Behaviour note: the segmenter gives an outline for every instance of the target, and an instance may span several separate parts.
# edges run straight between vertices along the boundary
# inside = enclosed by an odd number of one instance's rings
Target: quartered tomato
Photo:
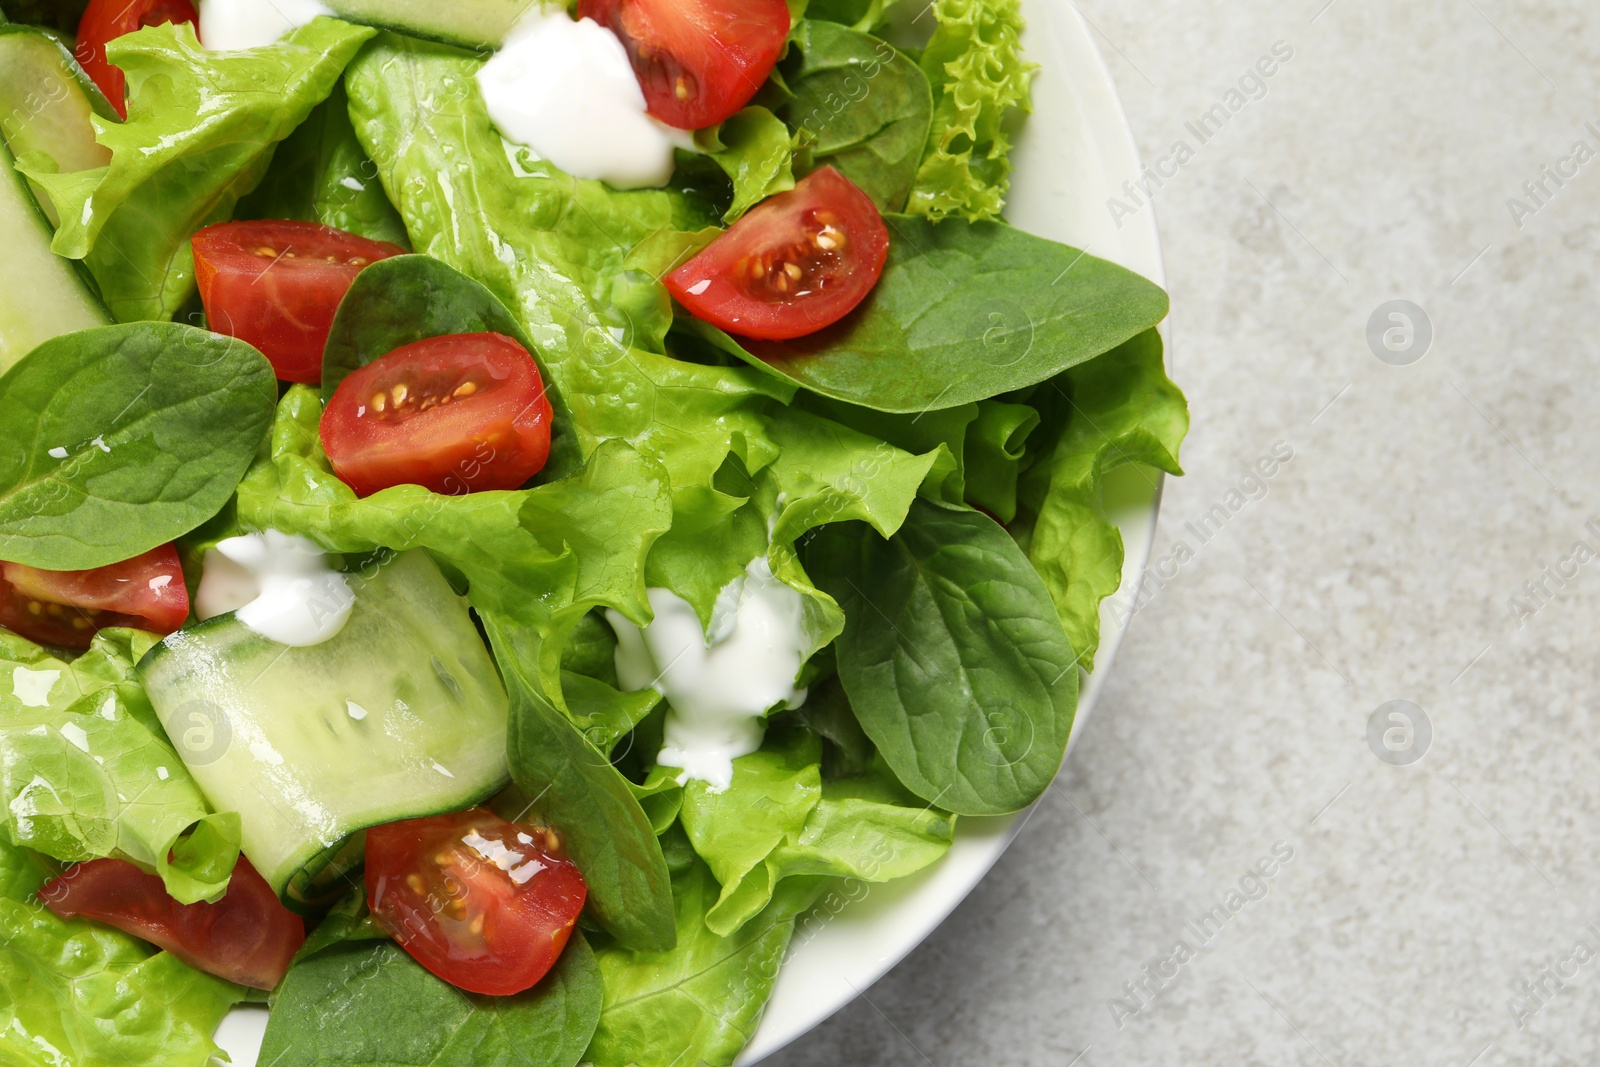
[[[170,543],[123,562],[84,571],[46,571],[10,562],[0,563],[0,625],[38,643],[76,649],[88,648],[97,630],[113,627],[132,627],[166,635],[180,628],[189,615],[189,600],[176,548]]]
[[[100,859],[74,865],[39,891],[40,899],[61,918],[83,917],[101,922],[154,944],[203,971],[252,988],[271,989],[280,981],[305,938],[304,922],[287,909],[243,855],[235,866],[225,896],[216,903],[181,904],[168,895],[161,879],[122,859]]]
[[[106,60],[106,46],[109,41],[147,26],[183,22],[196,26],[198,18],[195,6],[186,0],[91,0],[79,23],[75,54],[80,64],[121,116],[126,117],[125,74]]]
[[[280,380],[313,384],[320,380],[323,352],[337,308],[359,272],[370,263],[406,252],[398,245],[371,240],[333,228],[307,222],[266,220],[223,223],[205,228],[192,237],[198,287],[210,329],[249,342],[269,358]]]
[[[667,289],[692,315],[736,335],[782,341],[806,335],[838,321],[859,305],[879,280],[887,256],[888,236],[882,217],[869,197],[831,166],[813,171],[791,190],[763,201],[693,258],[665,278]]]
[[[670,126],[693,130],[719,123],[741,109],[765,82],[782,50],[791,26],[787,0],[579,0],[578,13],[612,30],[621,39],[644,93],[649,113]]]
[[[416,484],[447,495],[519,488],[544,466],[550,450],[552,409],[536,362],[519,343],[501,334],[482,333],[434,337],[406,345],[351,373],[338,387],[321,417],[320,432],[325,452],[338,476],[363,496],[400,484]]]
[[[549,971],[563,950],[584,903],[587,887],[577,868],[563,856],[556,832],[541,826],[507,822],[485,808],[393,823],[366,832],[365,871],[368,904],[375,918],[407,952],[432,973],[464,990],[489,995],[510,995],[532,987]]]

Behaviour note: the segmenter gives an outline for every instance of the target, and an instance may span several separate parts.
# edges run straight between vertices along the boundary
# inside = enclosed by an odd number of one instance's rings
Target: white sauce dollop
[[[673,147],[692,147],[692,137],[647,115],[645,99],[621,41],[608,29],[589,19],[573,20],[563,10],[535,5],[513,28],[503,48],[478,71],[477,80],[490,117],[505,139],[522,145],[574,177],[602,180],[621,190],[664,185],[673,175]]]
[[[659,764],[684,770],[678,783],[693,779],[707,783],[713,793],[725,791],[732,782],[734,759],[758,751],[764,735],[763,715],[778,704],[792,710],[803,702],[807,691],[794,685],[807,644],[803,629],[803,604],[799,593],[774,577],[765,556],[750,562],[745,576],[729,583],[717,598],[708,635],[690,603],[669,590],[655,587],[647,591],[654,619],[642,630],[613,610],[606,615],[618,638],[615,660],[621,686],[628,691],[656,687],[670,703]]]
[[[238,51],[274,44],[294,29],[307,24],[320,15],[333,15],[332,10],[319,0],[200,0],[198,8],[201,41],[206,48],[213,51]]]
[[[342,631],[354,605],[354,595],[345,576],[329,566],[327,555],[311,540],[272,530],[223,540],[205,554],[202,578],[196,593],[195,608],[198,617],[206,619],[232,611],[240,622],[260,635],[290,647],[307,647],[328,641]]]

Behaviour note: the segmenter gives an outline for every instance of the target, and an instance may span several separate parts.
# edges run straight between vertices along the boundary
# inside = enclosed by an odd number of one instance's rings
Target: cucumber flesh
[[[110,163],[110,151],[96,141],[91,118],[114,119],[116,114],[61,41],[35,28],[10,25],[0,27],[0,132],[15,158],[42,151],[64,173],[96,168]],[[36,185],[33,193],[53,225],[58,224],[51,201]]]
[[[65,333],[110,324],[112,318],[81,276],[76,264],[53,253],[49,247],[54,234],[7,149],[0,144],[0,238],[6,250],[0,261],[0,376],[42,342]]]
[[[326,0],[328,7],[339,17],[349,21],[395,31],[405,35],[438,41],[470,49],[495,49],[501,46],[510,30],[524,13],[540,4],[542,0],[462,0],[456,3],[441,4],[434,0]]]
[[[149,696],[172,741],[215,811],[240,813],[244,854],[291,907],[313,911],[345,887],[341,876],[359,864],[361,849],[351,836],[371,826],[471,807],[501,789],[508,778],[505,754],[508,700],[497,670],[465,606],[424,551],[399,554],[368,580],[354,581],[356,604],[342,632],[322,645],[291,649],[252,632],[229,613],[178,632],[151,650],[138,667]]]

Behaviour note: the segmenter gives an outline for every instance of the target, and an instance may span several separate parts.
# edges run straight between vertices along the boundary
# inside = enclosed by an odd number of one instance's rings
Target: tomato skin
[[[106,57],[106,46],[109,41],[147,26],[183,22],[198,26],[198,16],[194,5],[183,0],[90,0],[79,23],[75,55],[81,65],[122,118],[126,119],[125,76],[120,69],[110,64]]]
[[[881,215],[868,196],[832,167],[819,167],[790,190],[773,196],[756,206],[707,247],[664,279],[667,289],[692,315],[736,335],[767,340],[786,340],[810,334],[842,319],[864,300],[880,278],[888,251],[888,233]]]
[[[337,308],[361,269],[378,260],[404,254],[404,248],[313,223],[279,220],[225,222],[202,229],[192,237],[198,287],[210,329],[249,342],[269,358],[280,380],[309,384],[320,382],[323,353]]]
[[[501,334],[483,333],[434,337],[408,344],[351,373],[338,387],[321,417],[320,433],[325,451],[337,475],[363,497],[399,484],[416,484],[446,495],[519,488],[541,469],[548,459],[553,413],[537,363],[518,342]]]
[[[786,0],[579,0],[578,13],[612,30],[621,40],[643,90],[650,114],[670,126],[693,131],[719,123],[744,107],[765,82],[782,51],[792,23]]]
[[[481,808],[394,823],[367,830],[365,875],[369,908],[377,921],[428,971],[462,989],[486,995],[510,995],[531,988],[550,970],[564,949],[586,898],[586,885],[576,866],[562,856],[553,832],[543,827],[505,821],[487,809]]]
[[[131,627],[167,635],[180,628],[189,616],[190,604],[176,547],[169,543],[123,562],[83,571],[46,571],[11,562],[0,563],[0,625],[38,643],[73,649],[88,649],[97,630],[114,627]]]
[[[75,865],[38,891],[47,908],[63,919],[82,917],[99,921],[157,945],[198,969],[236,983],[258,989],[272,989],[280,981],[306,937],[303,921],[283,906],[268,884],[241,854],[224,897],[216,903],[180,904],[167,894],[160,878],[123,859],[99,859]]]

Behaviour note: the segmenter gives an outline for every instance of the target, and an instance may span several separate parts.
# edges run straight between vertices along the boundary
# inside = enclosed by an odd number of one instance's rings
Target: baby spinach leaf
[[[958,814],[991,815],[1020,810],[1041,794],[1059,770],[1072,724],[1078,689],[1078,660],[1055,614],[1048,590],[1014,540],[996,523],[979,512],[918,499],[897,535],[886,541],[862,531],[825,527],[811,543],[806,569],[843,607],[847,624],[836,646],[839,676],[864,730],[904,785],[925,800]]]
[[[303,958],[290,969],[274,1000],[258,1062],[276,1067],[310,1067],[333,1064],[355,1067],[571,1067],[581,1059],[599,1020],[603,995],[597,962],[581,932],[575,930],[554,969],[532,989],[512,996],[494,997],[464,993],[431,974],[390,940],[339,941]]]
[[[928,138],[933,106],[928,78],[917,65],[886,42],[834,22],[805,20],[797,24],[791,35],[791,48],[783,68],[783,78],[793,97],[782,107],[782,117],[808,140],[815,164],[831,164],[869,195],[883,212],[901,211],[905,206]]]
[[[696,136],[696,143],[732,181],[734,199],[722,218],[729,224],[766,197],[791,189],[794,185],[792,141],[788,126],[764,107],[750,106],[735,114],[715,128],[701,131]]]
[[[487,288],[444,263],[427,256],[413,255],[380,260],[361,272],[341,303],[324,352],[321,392],[325,404],[348,374],[404,345],[430,337],[453,334],[493,332],[513,338],[536,359],[554,413],[550,458],[541,474],[541,481],[555,480],[575,471],[582,461],[572,417],[557,388],[555,380],[517,320]]]
[[[213,516],[228,501],[267,433],[277,396],[275,376],[265,357],[243,342],[186,326],[167,323],[138,323],[78,331],[41,344],[0,380],[0,558],[52,570],[88,569],[126,559],[185,534]]]
[[[670,878],[654,829],[627,781],[546,696],[536,678],[537,643],[529,629],[492,615],[483,615],[485,627],[505,676],[511,701],[508,758],[514,782],[533,802],[534,809],[567,837],[571,854],[588,881],[588,909],[620,944],[643,950],[668,950],[675,941]]]
[[[942,221],[887,215],[891,238],[887,264],[878,285],[861,307],[832,327],[792,342],[738,341],[697,320],[684,325],[720,350],[812,392],[881,411],[907,413],[954,407],[1035,384],[1105,352],[1162,321],[1168,310],[1168,296],[1157,285],[1115,264],[997,222]]]

